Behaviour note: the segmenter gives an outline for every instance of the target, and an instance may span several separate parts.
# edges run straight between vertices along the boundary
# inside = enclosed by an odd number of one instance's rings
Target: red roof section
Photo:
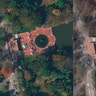
[[[25,56],[29,56],[33,54],[34,53],[40,53],[44,52],[44,50],[50,46],[54,46],[56,40],[54,35],[52,33],[52,29],[50,28],[37,28],[37,29],[30,32],[27,32],[19,34],[19,35],[21,39],[20,38],[21,46],[22,48]],[[40,48],[35,44],[35,40],[38,35],[40,35],[43,34],[47,36],[49,40],[49,41],[48,45],[44,48]],[[13,40],[9,42],[15,42],[15,46],[12,48],[10,49],[14,51],[18,51],[18,46],[15,40]],[[24,46],[24,44],[27,44],[27,47]]]
[[[7,77],[11,75],[13,71],[13,69],[9,68],[3,67],[1,71],[4,76]]]
[[[21,42],[21,46],[23,50],[24,54],[24,55],[29,56],[27,55],[32,55],[32,46],[31,42],[30,33],[28,32],[24,32],[26,33],[22,33],[20,34]],[[25,48],[24,45],[25,44],[29,45]]]
[[[95,52],[94,44],[90,42],[90,41],[89,37],[87,37],[85,42],[86,42],[87,49],[87,53],[92,56],[96,53]]]
[[[20,36],[22,39],[29,38],[30,37],[30,33],[28,32],[24,32],[26,33],[21,33]]]

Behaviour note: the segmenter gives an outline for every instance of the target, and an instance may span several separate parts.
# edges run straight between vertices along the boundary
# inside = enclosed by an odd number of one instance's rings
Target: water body
[[[59,26],[55,27],[52,28],[53,32],[53,33],[56,37],[56,45],[60,48],[62,48],[62,46],[71,46],[72,48],[73,42],[73,38],[72,40],[73,34],[73,22],[72,22],[68,24],[63,24]]]
[[[43,35],[40,35],[36,37],[35,43],[38,47],[42,48],[46,47],[48,43],[48,39],[47,36]]]

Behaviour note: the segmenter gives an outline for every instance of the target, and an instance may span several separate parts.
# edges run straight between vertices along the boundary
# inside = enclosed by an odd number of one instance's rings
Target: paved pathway
[[[10,83],[9,84],[9,91],[10,91],[14,90],[15,91],[9,94],[11,95],[17,95],[15,94],[20,92],[20,91],[18,83],[16,76],[15,72],[14,74],[13,72],[9,77],[10,78],[8,78]]]
[[[87,70],[86,75],[86,96],[96,96],[95,91],[94,85],[93,82],[94,82],[92,77],[92,73],[95,67],[94,62],[94,60],[93,60],[91,65],[93,66],[89,67],[91,68]],[[82,34],[82,35],[85,39],[85,41],[83,45],[84,46],[83,51],[84,56],[85,55],[88,54],[87,48],[86,41],[89,37],[88,34],[88,30],[84,29],[84,25],[82,21],[78,21],[77,24],[77,26],[79,30]],[[89,61],[85,62],[88,63],[88,62]]]

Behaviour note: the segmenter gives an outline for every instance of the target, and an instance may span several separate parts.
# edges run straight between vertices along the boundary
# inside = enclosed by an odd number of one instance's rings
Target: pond
[[[43,48],[47,46],[49,40],[48,40],[47,36],[46,36],[42,34],[38,36],[37,35],[35,42],[35,43],[38,47]]]
[[[73,36],[73,22],[72,22],[68,24],[63,24],[59,26],[55,27],[52,28],[53,32],[53,33],[56,37],[56,45],[60,48],[62,48],[64,46],[71,46],[72,48],[73,42],[73,38],[72,40]]]

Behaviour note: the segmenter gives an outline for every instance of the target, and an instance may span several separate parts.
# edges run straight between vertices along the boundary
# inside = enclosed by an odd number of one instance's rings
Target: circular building
[[[43,51],[49,47],[51,47],[55,45],[56,38],[55,37],[52,32],[52,29],[50,28],[38,28],[35,30],[30,32],[33,43],[35,45],[36,49],[37,50],[34,52],[39,53],[45,52]]]

